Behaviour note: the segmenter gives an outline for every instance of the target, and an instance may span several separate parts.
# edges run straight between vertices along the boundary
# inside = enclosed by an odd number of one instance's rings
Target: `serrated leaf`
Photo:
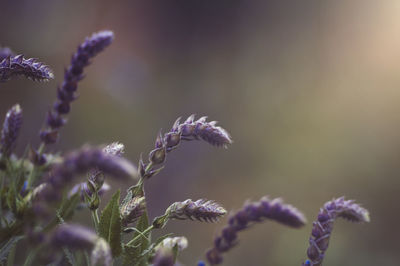
[[[17,243],[19,240],[23,238],[23,236],[17,236],[13,237],[1,248],[0,253],[0,263],[7,259],[8,255],[12,249]]]
[[[121,233],[122,229],[120,213],[119,209],[120,191],[118,190],[112,197],[102,212],[100,219],[99,226],[99,235],[105,239],[106,239],[109,244],[111,248],[112,256],[117,258],[121,254],[122,250],[121,243]]]
[[[165,239],[173,235],[173,233],[168,233],[170,234],[167,234],[158,238],[155,242],[150,245],[150,247],[142,252],[141,256],[148,255],[149,257],[152,253],[151,252]]]
[[[58,211],[59,216],[66,220],[70,219],[72,217],[75,210],[77,206],[80,202],[80,197],[79,193],[76,193],[69,198],[65,198],[62,203]]]
[[[136,225],[136,231],[133,235],[132,240],[139,236],[138,240],[133,243],[133,246],[125,246],[124,258],[123,265],[127,265],[144,266],[148,265],[148,253],[143,252],[149,248],[151,242],[150,238],[151,230],[143,234],[142,232],[149,228],[147,209],[143,214],[138,221]]]

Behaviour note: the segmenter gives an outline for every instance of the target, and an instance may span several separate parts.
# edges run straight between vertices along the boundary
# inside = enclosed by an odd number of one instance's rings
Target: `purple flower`
[[[57,141],[58,134],[58,129],[64,125],[67,121],[62,116],[69,113],[71,102],[77,98],[76,94],[78,82],[84,78],[83,69],[90,64],[90,60],[103,50],[110,45],[115,35],[110,31],[102,31],[92,35],[91,37],[85,39],[85,40],[78,48],[76,52],[72,57],[70,66],[66,70],[64,76],[64,80],[62,84],[58,89],[58,98],[53,107],[53,110],[49,111],[46,122],[47,128],[41,131],[40,136],[43,142],[47,144],[53,143]]]
[[[92,265],[100,265],[108,266],[112,265],[112,259],[111,250],[109,244],[102,238],[97,236],[95,232],[85,227],[78,225],[62,224],[57,227],[53,233],[51,237],[50,242],[53,246],[60,248],[65,247],[75,250],[92,250],[91,257],[91,261]]]
[[[194,115],[191,115],[184,123],[180,124],[180,117],[176,120],[170,131],[164,134],[159,133],[155,143],[155,148],[149,154],[149,163],[145,164],[141,158],[139,162],[140,174],[142,178],[149,178],[159,172],[163,168],[154,169],[154,165],[159,165],[165,162],[167,153],[177,148],[181,141],[182,140],[195,140],[202,139],[211,144],[218,147],[227,147],[227,145],[232,143],[232,139],[227,131],[220,127],[216,126],[217,121],[206,122],[206,117],[203,117],[194,122]]]
[[[137,174],[136,168],[127,160],[118,156],[107,154],[98,148],[85,147],[77,151],[71,153],[64,158],[63,162],[58,164],[53,167],[51,174],[47,180],[50,185],[44,192],[45,199],[49,199],[58,198],[60,190],[62,190],[66,185],[74,183],[74,177],[77,175],[87,173],[90,169],[97,168],[104,173],[116,177],[127,178],[125,177],[136,178]]]
[[[263,221],[267,219],[274,220],[285,225],[295,228],[299,228],[305,224],[306,220],[303,214],[291,205],[285,204],[279,199],[270,200],[266,195],[259,201],[246,203],[242,209],[232,215],[229,219],[228,225],[223,228],[221,235],[217,236],[214,241],[214,247],[208,251],[206,255],[208,262],[212,265],[220,264],[223,260],[222,253],[226,252],[235,246],[238,242],[237,237],[238,232],[246,229],[252,225]]]
[[[196,201],[192,201],[190,198],[182,202],[175,202],[167,209],[166,213],[168,213],[168,219],[188,220],[187,219],[191,220],[195,220],[209,222],[216,222],[218,219],[226,214],[226,210],[216,202],[204,199],[200,199]]]
[[[51,238],[51,243],[57,247],[61,247],[65,246],[72,249],[84,249],[89,250],[93,248],[97,241],[98,237],[95,232],[92,231],[83,226],[77,225],[61,224],[63,225],[58,226],[54,232]]]
[[[310,246],[307,251],[308,260],[302,265],[313,266],[321,266],[325,253],[328,248],[330,236],[333,229],[334,221],[339,217],[343,218],[352,222],[370,222],[369,211],[361,207],[352,200],[345,200],[343,196],[342,198],[334,199],[326,203],[320,211],[315,222],[313,222],[313,227],[309,241]]]
[[[209,222],[216,222],[220,218],[226,214],[226,210],[220,205],[216,202],[204,199],[200,199],[196,201],[192,201],[190,198],[182,202],[176,202],[169,206],[164,215],[155,218],[152,225],[156,228],[160,228],[164,227],[167,223],[169,219],[186,220],[195,220]]]
[[[15,146],[17,138],[19,134],[20,129],[22,125],[22,110],[18,104],[15,104],[7,113],[3,125],[1,134],[0,147],[0,151],[3,155],[8,156],[11,154]]]
[[[12,57],[16,55],[14,53],[10,48],[6,47],[2,47],[4,48],[0,48],[0,62],[4,60],[4,59],[8,57]]]
[[[81,199],[83,202],[85,198],[85,194],[89,196],[89,197],[92,196],[93,192],[89,189],[87,182],[83,182],[75,185],[73,187],[69,192],[68,195],[70,197],[79,192],[80,192]],[[105,182],[98,192],[99,197],[100,196],[104,195],[105,193],[111,189],[110,185],[106,183]]]
[[[202,139],[207,142],[215,146],[221,147],[225,147],[233,142],[228,132],[224,129],[218,126],[216,126],[217,122],[215,121],[210,122],[206,122],[207,117],[205,116],[195,121],[194,119],[195,115],[191,115],[183,124],[179,124],[180,119],[177,120],[174,125],[172,131],[181,133],[181,140],[187,140]]]
[[[0,82],[4,82],[8,80],[13,76],[19,75],[23,75],[26,77],[35,81],[47,81],[53,78],[54,76],[50,68],[42,63],[37,61],[33,58],[27,59],[23,58],[23,55],[19,55],[15,56],[9,56],[4,59],[0,64]]]

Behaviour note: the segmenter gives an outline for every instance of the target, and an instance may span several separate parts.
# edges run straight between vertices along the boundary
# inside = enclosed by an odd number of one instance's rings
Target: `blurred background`
[[[63,80],[63,70],[69,63],[70,56],[87,35],[103,29],[115,31],[115,42],[86,69],[86,78],[80,83],[78,100],[73,103],[68,123],[62,130],[60,141],[49,149],[67,152],[87,143],[94,145],[120,141],[126,145],[126,157],[137,163],[140,153],[149,153],[160,129],[168,130],[178,116],[186,117],[193,113],[216,120],[231,133],[235,143],[227,149],[217,149],[204,142],[186,142],[168,156],[165,169],[146,184],[150,217],[160,215],[172,202],[200,198],[214,199],[230,210],[238,210],[246,199],[257,200],[262,196],[280,197],[304,211],[310,222],[304,229],[293,230],[268,221],[240,234],[240,244],[225,256],[225,265],[300,265],[305,258],[312,223],[324,202],[343,195],[362,204],[371,211],[371,224],[358,225],[337,221],[324,265],[397,265],[400,260],[398,249],[399,230],[400,156],[400,1],[201,1],[188,0],[174,1],[27,1],[9,1],[1,0],[0,45],[12,48],[15,52],[38,58],[54,70],[56,78],[48,83],[34,83],[23,78],[0,84],[0,114],[2,118],[13,103],[20,103],[24,110],[23,132],[18,144],[20,154],[27,143],[38,146],[38,134],[48,109],[56,97],[56,88]],[[226,222],[226,218],[217,224],[173,220],[163,231],[188,236],[189,248],[181,254],[181,263],[194,266],[196,261],[204,258],[204,251],[212,244],[213,238]],[[124,192],[132,183],[111,182],[114,190],[119,188]],[[82,212],[74,219],[90,225],[89,215]]]

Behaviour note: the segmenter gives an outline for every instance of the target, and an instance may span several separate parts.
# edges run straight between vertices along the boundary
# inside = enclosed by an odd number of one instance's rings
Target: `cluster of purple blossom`
[[[91,59],[110,45],[114,37],[113,33],[107,30],[94,34],[83,42],[72,57],[70,66],[66,69],[63,82],[57,91],[57,100],[47,115],[45,128],[39,133],[42,143],[38,149],[31,148],[28,158],[19,158],[13,153],[22,123],[22,109],[18,104],[13,106],[6,115],[1,133],[0,152],[1,202],[0,206],[3,216],[0,223],[0,243],[8,259],[13,259],[11,250],[23,235],[36,246],[27,258],[25,265],[35,261],[41,264],[54,263],[62,264],[67,261],[74,266],[79,264],[77,255],[70,251],[84,252],[86,259],[91,265],[112,265],[113,261],[122,255],[124,265],[142,265],[169,266],[176,265],[177,254],[187,247],[189,241],[184,237],[170,237],[166,235],[151,243],[149,239],[152,230],[163,228],[171,220],[195,220],[203,222],[216,222],[228,212],[221,205],[213,201],[202,199],[194,201],[190,199],[173,203],[167,209],[164,215],[158,216],[149,224],[144,186],[145,181],[161,171],[166,160],[167,154],[178,147],[181,141],[202,140],[216,147],[226,147],[233,142],[227,130],[216,125],[215,121],[207,122],[205,117],[196,120],[193,114],[182,123],[179,117],[168,132],[157,136],[154,149],[149,152],[147,163],[141,157],[137,168],[130,162],[122,157],[125,145],[115,142],[103,148],[85,146],[62,157],[54,154],[45,154],[46,145],[57,142],[60,128],[66,123],[65,115],[70,112],[70,105],[77,97],[78,82],[84,77],[83,69],[90,64]],[[230,215],[228,223],[215,238],[213,247],[206,252],[206,259],[211,266],[223,263],[223,255],[238,244],[238,233],[266,220],[272,220],[292,228],[299,228],[307,224],[303,214],[293,206],[286,204],[280,199],[270,199],[265,196],[256,202],[247,202],[242,209]],[[354,222],[369,222],[368,211],[352,201],[339,198],[326,203],[319,213],[316,221],[314,222],[307,252],[308,259],[302,264],[312,266],[321,265],[327,248],[335,219],[341,217]],[[15,55],[9,48],[2,48],[0,52],[0,81],[4,82],[17,75],[22,75],[33,80],[42,81],[53,79],[53,74],[50,68],[34,59],[26,59],[21,55]],[[129,188],[121,204],[118,190],[98,217],[98,211],[101,195],[111,187],[105,182],[105,175],[136,181],[136,185]],[[78,225],[66,223],[81,202],[91,211],[95,231]],[[127,234],[134,233],[128,243],[121,237],[121,233]],[[87,175],[86,182],[80,182],[75,178],[83,174]],[[51,256],[46,252],[40,252],[49,247],[53,252]],[[17,176],[13,180],[8,176]],[[87,256],[87,252],[91,252],[91,257]],[[6,258],[0,257],[0,263]],[[197,265],[206,265],[203,261]]]

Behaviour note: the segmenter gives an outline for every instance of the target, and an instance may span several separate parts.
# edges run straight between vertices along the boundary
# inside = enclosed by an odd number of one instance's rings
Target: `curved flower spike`
[[[313,227],[309,241],[310,246],[307,251],[308,260],[302,265],[307,266],[318,266],[322,265],[323,258],[328,247],[331,233],[333,229],[334,221],[339,217],[343,218],[352,222],[356,222],[358,223],[370,221],[368,210],[363,208],[352,200],[345,200],[344,197],[340,197],[324,204],[319,213],[317,219],[313,224]]]
[[[307,222],[303,214],[291,205],[285,204],[279,199],[270,200],[269,198],[265,196],[259,202],[246,203],[242,209],[232,215],[229,219],[228,225],[223,228],[221,235],[217,236],[214,241],[214,247],[207,251],[206,255],[208,262],[212,265],[216,265],[222,263],[223,260],[222,253],[227,252],[237,244],[237,233],[244,230],[254,224],[269,219],[274,220],[280,223],[294,228],[298,228],[302,226]]]
[[[196,201],[192,201],[190,198],[182,202],[176,202],[169,206],[164,215],[155,218],[152,225],[156,228],[160,228],[164,227],[167,223],[169,219],[186,220],[197,220],[203,222],[217,222],[220,218],[226,214],[226,210],[220,205],[216,202],[204,199],[200,199]]]
[[[0,147],[0,151],[3,155],[8,156],[11,154],[15,146],[17,138],[19,134],[20,129],[22,125],[22,110],[20,106],[16,104],[8,111],[6,115],[1,133]]]
[[[130,162],[123,158],[103,152],[103,150],[98,148],[85,147],[77,151],[71,153],[65,157],[64,161],[53,168],[51,175],[46,182],[50,184],[43,192],[45,199],[49,200],[60,197],[60,191],[67,185],[73,183],[73,180],[76,175],[85,173],[91,169],[96,168],[105,173],[117,177],[124,178],[128,177],[132,178],[136,178],[137,174],[137,169]]]
[[[18,75],[23,75],[27,78],[31,79],[35,81],[47,81],[54,78],[52,70],[47,66],[33,58],[27,59],[24,58],[23,55],[18,55],[16,56],[9,56],[4,59],[0,64],[0,82],[4,82],[8,80],[12,77]]]
[[[59,128],[65,124],[66,120],[62,118],[62,116],[68,114],[70,110],[70,105],[77,97],[76,93],[78,82],[84,78],[83,72],[84,68],[90,64],[90,60],[112,43],[114,35],[111,31],[101,31],[94,34],[90,37],[85,39],[85,40],[78,48],[75,54],[72,56],[70,66],[65,71],[63,84],[58,88],[57,99],[53,106],[53,110],[49,112],[46,121],[47,128],[41,131],[40,136],[43,142],[47,144],[54,143],[57,141]]]

